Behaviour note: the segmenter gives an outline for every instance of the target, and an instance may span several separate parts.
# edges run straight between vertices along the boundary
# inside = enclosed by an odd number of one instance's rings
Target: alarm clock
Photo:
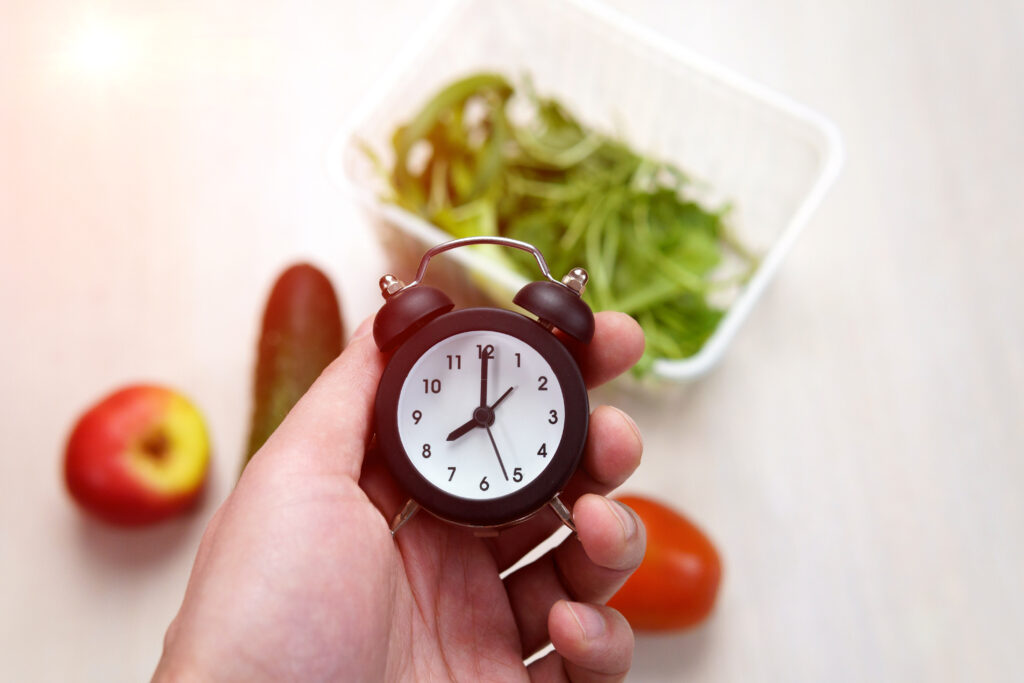
[[[529,243],[498,237],[476,237],[455,240],[434,246],[424,254],[414,280],[406,285],[391,274],[381,277],[380,286],[385,302],[373,322],[373,337],[380,351],[391,354],[381,377],[375,401],[374,422],[377,446],[390,472],[411,498],[391,524],[392,535],[420,509],[451,523],[475,528],[483,536],[524,520],[548,506],[574,532],[570,511],[558,496],[579,465],[588,434],[589,398],[579,365],[556,332],[585,344],[593,339],[595,321],[591,309],[581,298],[588,276],[583,268],[574,268],[560,281],[552,276],[541,252]],[[501,308],[479,307],[455,310],[452,300],[440,289],[422,284],[430,259],[451,249],[489,243],[532,253],[544,278],[522,286],[512,301],[534,317]]]

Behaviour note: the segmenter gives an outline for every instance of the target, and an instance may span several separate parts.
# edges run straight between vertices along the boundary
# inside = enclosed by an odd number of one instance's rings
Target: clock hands
[[[474,410],[474,416],[468,421],[451,432],[447,437],[447,441],[453,441],[461,437],[473,429],[479,426],[488,426],[488,422],[493,422],[493,410],[504,401],[517,386],[513,386],[506,390],[502,395],[495,403],[488,407],[485,406],[483,410],[479,409]],[[478,413],[482,413],[479,417],[483,419],[478,419]]]
[[[489,426],[487,426],[486,430],[502,471],[502,472],[507,482],[509,478],[499,452],[492,433]]]
[[[486,430],[506,482],[509,478],[494,438],[490,428],[495,419],[494,409],[512,392],[515,387],[510,387],[493,405],[487,406],[488,363],[494,352],[494,348],[491,344],[480,348],[481,364],[480,397],[479,406],[474,410],[472,418],[464,424],[452,431],[447,437],[447,441],[453,441],[477,427],[484,427]]]

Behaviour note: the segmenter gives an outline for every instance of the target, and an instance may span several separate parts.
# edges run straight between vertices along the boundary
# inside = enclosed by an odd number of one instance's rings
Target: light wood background
[[[1024,5],[1018,2],[725,0],[670,3],[614,0],[612,4],[672,38],[817,108],[841,126],[849,153],[846,170],[717,370],[701,383],[660,397],[601,393],[634,413],[647,439],[645,462],[628,488],[673,500],[716,539],[727,567],[718,609],[708,624],[685,635],[639,638],[633,678],[638,681],[992,681],[1017,679],[1024,632],[1024,303]],[[262,301],[275,272],[296,258],[313,258],[335,278],[351,325],[375,308],[382,255],[367,225],[326,180],[323,154],[338,125],[429,11],[429,4],[315,2],[310,4],[187,0],[173,5],[5,0],[0,16],[0,673],[8,681],[131,681],[147,678],[159,655],[163,631],[177,607],[203,525],[232,484],[247,428],[250,378]],[[212,428],[217,458],[207,501],[196,516],[145,532],[116,532],[81,519],[62,491],[59,470],[63,439],[80,409],[120,383],[143,379],[178,385],[201,405]],[[124,38],[119,56],[93,55],[93,73],[68,58],[90,16]]]

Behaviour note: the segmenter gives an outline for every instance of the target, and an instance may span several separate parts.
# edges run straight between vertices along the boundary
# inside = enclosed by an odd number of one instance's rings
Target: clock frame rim
[[[514,311],[492,308],[469,308],[446,313],[434,319],[407,339],[391,356],[381,376],[374,407],[374,420],[378,448],[390,472],[410,497],[431,514],[446,521],[465,526],[488,527],[508,525],[532,516],[563,490],[581,462],[589,426],[589,400],[580,368],[570,352],[554,334],[534,320]],[[420,473],[412,463],[399,436],[397,408],[402,387],[409,372],[422,355],[438,343],[454,335],[471,331],[494,331],[516,337],[536,350],[548,362],[562,389],[564,405],[564,426],[558,448],[549,456],[552,460],[534,480],[521,489],[497,498],[477,500],[458,497],[437,487]]]

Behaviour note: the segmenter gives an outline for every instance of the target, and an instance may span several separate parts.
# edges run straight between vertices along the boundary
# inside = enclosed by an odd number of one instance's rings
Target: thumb
[[[359,326],[342,354],[329,365],[294,407],[264,447],[269,457],[285,457],[304,471],[347,476],[358,480],[364,454],[372,433],[372,411],[377,388],[385,363],[385,357],[377,348],[371,336],[373,315]]]

